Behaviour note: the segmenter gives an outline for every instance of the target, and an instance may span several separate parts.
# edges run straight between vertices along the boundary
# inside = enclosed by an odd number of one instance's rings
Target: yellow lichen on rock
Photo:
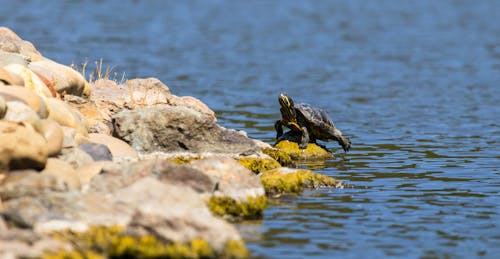
[[[307,170],[299,169],[300,170],[285,168],[280,168],[265,172],[260,174],[261,180],[267,194],[272,195],[287,193],[299,193],[306,189],[313,189],[323,187],[329,187],[342,188],[346,185],[341,181],[325,175]]]
[[[305,149],[300,149],[297,143],[285,140],[281,141],[275,145],[275,148],[279,150],[277,151],[278,155],[278,159],[274,157],[272,157],[281,162],[282,159],[286,163],[288,158],[293,161],[308,160],[322,160],[331,159],[335,158],[332,153],[317,145],[313,143],[309,143]]]
[[[194,239],[187,243],[174,242],[170,243],[164,242],[153,236],[146,236],[138,237],[127,235],[123,228],[114,226],[114,227],[95,226],[86,232],[79,233],[70,231],[54,233],[54,238],[72,244],[74,251],[60,251],[57,253],[45,253],[44,258],[49,259],[72,258],[89,258],[93,259],[102,258],[244,258],[248,257],[248,251],[241,241],[229,240],[222,251],[217,252],[212,249],[207,241],[202,239]]]
[[[265,209],[267,200],[265,196],[253,197],[248,197],[247,202],[237,201],[229,197],[220,197],[212,196],[208,202],[208,206],[211,211],[216,215],[235,221],[235,220],[250,219],[257,219],[262,217],[264,209]]]
[[[281,166],[279,162],[272,158],[250,157],[243,157],[238,159],[239,163],[244,166],[244,167],[257,174],[261,172],[262,172],[277,168]]]

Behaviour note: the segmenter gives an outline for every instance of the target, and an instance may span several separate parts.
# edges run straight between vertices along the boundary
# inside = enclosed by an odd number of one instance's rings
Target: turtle
[[[275,126],[277,134],[276,138],[277,142],[285,139],[290,135],[287,133],[283,135],[283,126],[284,126],[290,129],[292,134],[299,134],[298,141],[297,141],[301,149],[305,149],[309,143],[316,143],[317,139],[324,141],[336,140],[346,153],[349,150],[351,146],[350,140],[342,135],[342,132],[335,127],[331,119],[325,111],[305,103],[301,103],[295,104],[292,98],[282,92],[278,98],[280,105],[281,119],[276,121]]]

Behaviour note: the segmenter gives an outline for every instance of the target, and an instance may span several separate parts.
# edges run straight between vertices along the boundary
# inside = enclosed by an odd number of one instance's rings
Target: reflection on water
[[[126,72],[127,78],[157,76],[168,85],[174,94],[197,96],[216,112],[219,123],[226,127],[245,130],[252,137],[273,143],[275,135],[273,124],[280,117],[277,95],[284,91],[300,102],[306,102],[327,110],[337,127],[354,142],[351,151],[346,154],[334,143],[325,143],[338,158],[320,163],[304,163],[300,165],[346,181],[356,188],[309,191],[300,196],[285,196],[273,201],[262,220],[243,223],[240,228],[255,257],[283,258],[336,257],[346,258],[411,257],[494,258],[500,254],[500,151],[500,44],[499,1],[446,0],[442,1],[170,1],[32,1],[3,2],[0,11],[0,24],[11,27],[25,39],[31,40],[44,55],[66,64],[102,59],[119,73]]]

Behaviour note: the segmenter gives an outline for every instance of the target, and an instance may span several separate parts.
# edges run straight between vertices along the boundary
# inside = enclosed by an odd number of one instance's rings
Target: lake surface
[[[217,114],[219,123],[226,127],[246,130],[251,137],[272,143],[275,135],[273,124],[280,117],[277,97],[280,92],[286,92],[298,101],[312,104],[327,110],[338,128],[352,139],[353,149],[345,155],[335,142],[325,144],[335,152],[337,159],[323,163],[300,165],[345,181],[358,187],[351,189],[310,191],[295,197],[283,197],[272,202],[261,221],[247,222],[239,226],[254,257],[270,258],[376,258],[381,257],[436,258],[498,258],[500,254],[500,24],[500,1],[159,1],[8,1],[0,6],[0,25],[7,26],[34,44],[46,56],[64,64],[92,62],[100,59],[121,77],[124,71],[127,78],[154,76],[160,78],[176,95],[192,95],[207,103]]]

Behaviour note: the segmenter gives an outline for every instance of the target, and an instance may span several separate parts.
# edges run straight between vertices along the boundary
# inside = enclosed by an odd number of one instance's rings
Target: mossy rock
[[[53,233],[55,238],[73,245],[74,251],[62,251],[58,253],[46,253],[43,258],[49,259],[76,258],[88,259],[109,258],[247,258],[249,253],[245,246],[241,241],[231,240],[228,241],[223,251],[217,252],[211,248],[208,242],[202,239],[195,239],[188,243],[170,243],[164,242],[152,236],[148,236],[136,237],[127,235],[121,227],[108,227],[98,226],[92,227],[89,231],[80,233],[69,231]]]
[[[333,154],[325,149],[313,143],[309,143],[305,149],[300,149],[298,144],[287,140],[283,140],[276,144],[274,149],[267,149],[263,150],[263,152],[278,161],[281,165],[286,166],[292,166],[300,161],[313,161],[333,159],[335,158]]]
[[[260,174],[261,180],[265,190],[268,195],[277,195],[287,193],[293,193],[297,194],[302,192],[305,189],[313,189],[325,187],[343,188],[347,186],[341,181],[325,175],[308,170],[284,168],[280,168],[273,170],[264,172]]]
[[[209,208],[215,215],[223,217],[232,221],[244,220],[253,219],[258,219],[262,218],[264,210],[266,206],[266,196],[252,197],[248,197],[246,202],[238,201],[228,197],[220,197],[212,196],[207,204]]]
[[[280,163],[274,159],[269,157],[270,158],[254,157],[243,157],[238,159],[239,163],[244,166],[244,167],[257,174],[261,172],[262,172],[281,167]]]
[[[172,158],[166,159],[169,161],[176,164],[181,165],[186,165],[190,164],[195,161],[201,159],[200,157],[196,156],[177,156]]]

